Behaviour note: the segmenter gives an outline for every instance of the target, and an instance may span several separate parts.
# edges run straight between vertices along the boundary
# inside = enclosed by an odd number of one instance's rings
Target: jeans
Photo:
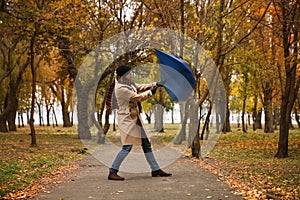
[[[150,166],[152,171],[159,170],[160,168],[156,160],[152,151],[151,144],[145,133],[143,129],[142,130],[142,139],[141,137],[142,143],[142,148],[147,161]],[[132,145],[123,145],[122,148],[117,155],[110,169],[109,168],[110,173],[117,173],[119,170],[119,168],[124,159],[125,159],[131,150],[132,149]]]

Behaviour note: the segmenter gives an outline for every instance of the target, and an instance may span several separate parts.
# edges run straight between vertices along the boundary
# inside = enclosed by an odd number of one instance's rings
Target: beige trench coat
[[[121,138],[122,145],[126,145],[141,144],[141,130],[144,126],[141,118],[137,102],[143,101],[152,96],[152,92],[149,89],[157,84],[156,83],[146,84],[136,84],[136,87],[132,85],[130,86],[125,84],[119,83],[116,80],[115,93],[119,108],[118,115],[118,126],[120,130]]]

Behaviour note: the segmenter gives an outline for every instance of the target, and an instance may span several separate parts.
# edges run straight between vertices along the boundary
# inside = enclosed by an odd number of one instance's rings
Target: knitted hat
[[[121,77],[122,76],[131,70],[131,68],[130,67],[125,65],[120,65],[122,66],[119,66],[116,70],[117,75]]]

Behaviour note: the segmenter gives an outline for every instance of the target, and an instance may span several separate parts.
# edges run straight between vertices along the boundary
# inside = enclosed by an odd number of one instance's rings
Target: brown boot
[[[126,179],[120,176],[116,173],[109,173],[108,178],[108,180],[111,180],[122,181]]]
[[[160,169],[159,170],[153,171],[152,171],[151,175],[152,173],[152,177],[159,177],[157,176],[165,177],[173,175],[171,173],[167,173]]]

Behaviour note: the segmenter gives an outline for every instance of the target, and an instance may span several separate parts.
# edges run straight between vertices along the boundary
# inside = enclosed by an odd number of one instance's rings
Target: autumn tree
[[[77,1],[58,1],[50,5],[54,11],[53,16],[51,16],[56,23],[48,23],[49,29],[51,29],[53,46],[54,46],[58,49],[60,56],[60,60],[62,64],[60,70],[56,72],[58,78],[55,83],[51,86],[52,91],[60,101],[62,113],[64,127],[72,126],[72,124],[70,116],[70,112],[72,112],[72,103],[74,83],[77,73],[77,69],[79,65],[82,60],[82,54],[84,55],[87,53],[85,49],[86,48],[85,43],[79,43],[83,41],[81,35],[84,30],[86,26],[86,18],[87,12],[83,12],[87,9],[85,1],[81,2]]]
[[[35,132],[34,117],[36,100],[37,84],[37,69],[40,65],[40,64],[44,57],[48,52],[48,50],[43,42],[43,34],[46,32],[44,24],[45,18],[47,11],[49,1],[45,0],[39,0],[41,1],[29,2],[31,1],[25,3],[25,7],[29,10],[28,11],[31,15],[27,16],[26,21],[29,25],[30,31],[28,35],[30,40],[29,45],[30,66],[31,76],[31,102],[30,117],[29,122],[31,133],[31,146],[37,146],[36,131]]]
[[[19,6],[13,2],[7,1],[9,2],[4,1],[0,11],[1,21],[1,28],[0,32],[1,36],[0,44],[1,54],[1,71],[0,75],[1,99],[2,100],[0,112],[0,131],[3,132],[12,131],[16,131],[15,118],[18,106],[17,92],[22,80],[22,76],[25,70],[29,65],[30,59],[28,55],[29,43],[28,38],[26,37],[28,29],[26,22],[22,19],[25,17],[20,10]]]
[[[289,127],[291,119],[291,115],[292,109],[298,93],[300,85],[300,79],[296,73],[298,63],[299,53],[299,37],[300,1],[287,1],[283,0],[281,1],[273,1],[274,5],[277,9],[276,16],[278,18],[280,33],[282,39],[283,53],[283,66],[282,66],[284,75],[282,80],[280,76],[281,82],[281,92],[282,90],[280,113],[280,131],[279,135],[278,148],[277,152],[275,156],[278,158],[284,158],[288,156],[288,149]],[[281,70],[281,65],[278,63],[279,70]]]
[[[258,27],[256,31],[251,38],[251,44],[257,53],[252,55],[252,59],[256,58],[254,68],[255,66],[255,73],[258,78],[257,81],[257,87],[261,89],[260,99],[263,104],[265,118],[264,133],[270,133],[274,132],[275,124],[275,120],[276,115],[274,115],[275,108],[275,99],[276,95],[279,91],[277,86],[279,85],[278,73],[277,67],[278,61],[277,59],[282,52],[281,48],[276,47],[279,42],[277,34],[276,29],[274,29],[275,19],[273,16],[274,12],[274,7],[271,5],[264,19],[261,23],[263,26]],[[258,13],[255,15],[259,15]]]

